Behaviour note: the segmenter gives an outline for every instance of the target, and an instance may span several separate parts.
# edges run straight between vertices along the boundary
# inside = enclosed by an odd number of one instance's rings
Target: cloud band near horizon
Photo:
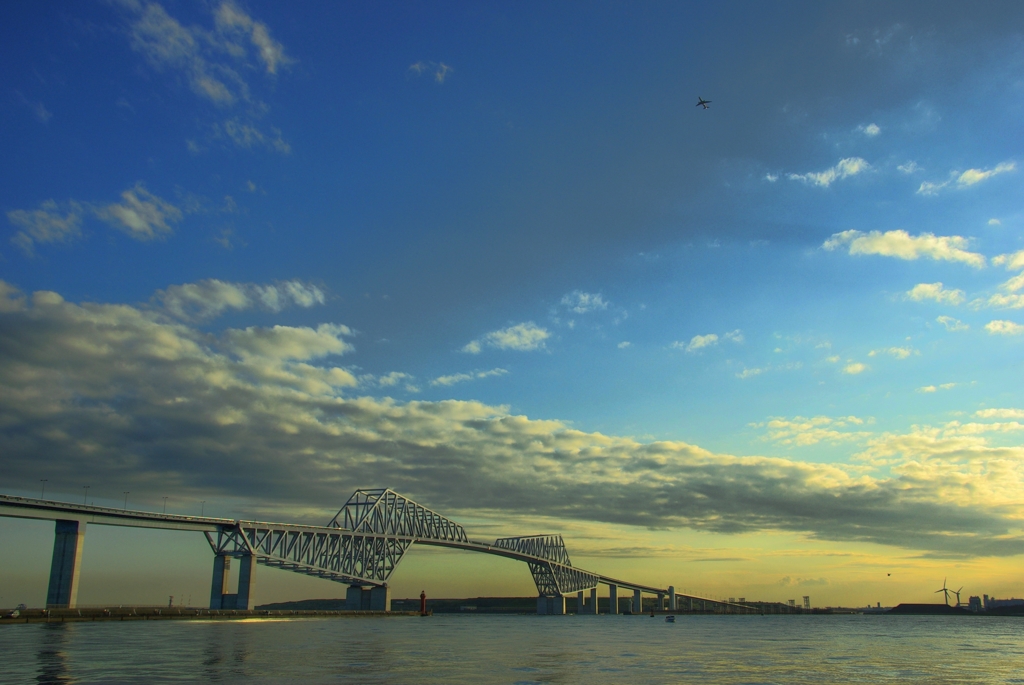
[[[485,511],[560,517],[583,521],[718,532],[797,531],[813,538],[855,540],[956,555],[1012,555],[1024,552],[1017,492],[1023,480],[1024,447],[994,447],[984,435],[1014,429],[1007,423],[975,424],[976,428],[877,436],[868,442],[858,467],[715,453],[681,441],[650,442],[577,430],[563,422],[513,415],[507,407],[466,401],[408,402],[350,394],[357,383],[350,371],[333,365],[338,356],[351,352],[345,326],[249,328],[207,333],[153,311],[117,304],[74,304],[49,291],[26,296],[5,282],[0,284],[0,417],[3,424],[0,475],[7,484],[35,483],[42,474],[56,481],[105,483],[107,488],[157,496],[166,492],[221,493],[250,503],[271,499],[300,511],[312,506],[335,507],[353,488],[385,484],[443,511]]]

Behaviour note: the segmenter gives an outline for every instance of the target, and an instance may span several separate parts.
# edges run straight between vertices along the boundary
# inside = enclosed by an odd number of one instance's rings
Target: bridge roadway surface
[[[30,498],[0,494],[0,516],[31,519],[54,520],[72,520],[87,524],[188,531],[209,533],[249,528],[290,532],[335,535],[353,532],[341,528],[254,521],[213,517],[167,514]],[[373,537],[385,537],[399,541],[489,554],[525,562],[545,563],[550,562],[548,558],[526,554],[477,541],[460,542],[410,536],[373,534]],[[573,567],[577,570],[595,576],[601,584],[653,594],[669,595],[669,589],[634,583]],[[675,598],[698,600],[720,606],[748,610],[747,606],[710,598],[675,592]]]

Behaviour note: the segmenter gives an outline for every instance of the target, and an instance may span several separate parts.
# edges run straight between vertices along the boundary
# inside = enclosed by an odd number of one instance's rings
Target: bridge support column
[[[72,608],[76,607],[79,582],[79,575],[86,524],[84,521],[70,520],[57,520],[55,526],[55,536],[46,604],[47,608]]]
[[[235,595],[228,594],[231,558],[225,555],[216,555],[214,561],[213,576],[211,590],[210,609],[231,609],[235,608]]]
[[[390,587],[386,586],[376,586],[370,589],[369,593],[369,607],[371,611],[386,612],[390,612],[391,608],[391,600]]]
[[[239,568],[238,590],[235,596],[235,609],[244,610],[252,609],[252,602],[254,587],[255,575],[257,563],[255,555],[246,555],[241,558]]]
[[[617,586],[613,584],[609,584],[609,611],[608,613],[613,615],[618,614],[618,607]]]
[[[664,601],[665,599],[665,594],[658,592],[657,595],[656,605],[657,611],[663,611],[665,607]]]
[[[643,612],[642,605],[642,592],[638,589],[634,589],[632,603],[632,614],[640,614]]]
[[[580,590],[577,594],[577,615],[584,613],[584,591]]]
[[[598,603],[597,588],[596,586],[590,590],[590,605],[588,609],[588,613],[595,615],[599,614],[598,609]]]
[[[369,610],[369,592],[364,592],[364,587],[357,585],[353,585],[348,587],[346,594],[345,610],[352,611]],[[364,602],[364,596],[366,601]]]
[[[677,611],[677,600],[674,586],[669,586],[668,590],[669,594],[669,611]]]
[[[565,615],[565,600],[564,596],[547,597],[543,596],[539,596],[537,600],[537,615]]]

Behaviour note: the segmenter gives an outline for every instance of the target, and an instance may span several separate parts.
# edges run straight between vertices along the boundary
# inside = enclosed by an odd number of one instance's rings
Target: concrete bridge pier
[[[47,608],[76,608],[79,584],[79,576],[86,524],[84,521],[72,520],[57,520],[55,526],[55,537],[46,604]]]
[[[669,586],[668,590],[669,594],[669,610],[673,611],[677,611],[677,600],[674,586]]]
[[[391,600],[390,589],[387,585],[367,587],[356,585],[352,585],[347,589],[346,596],[345,610],[359,611],[391,612]]]
[[[555,596],[553,597],[539,596],[537,600],[537,615],[563,615],[566,613],[565,608],[565,600],[564,596]]]
[[[663,611],[665,607],[665,602],[664,604],[665,597],[665,593],[657,592],[656,609],[658,611]]]
[[[598,609],[598,603],[597,588],[596,586],[590,590],[590,604],[588,609],[588,613],[595,615],[599,614]]]
[[[211,589],[210,610],[219,609],[234,608],[234,596],[228,593],[231,561],[231,557],[224,555],[216,555],[214,561],[213,576]],[[224,606],[227,599],[231,605],[231,607]]]
[[[642,605],[642,592],[638,589],[634,589],[633,596],[631,604],[631,610],[633,614],[639,614],[643,612]]]
[[[585,598],[583,589],[577,592],[577,615],[584,613],[584,600]]]
[[[386,612],[390,612],[391,608],[391,602],[390,587],[386,585],[373,587],[370,591],[370,607],[371,611]]]
[[[369,610],[369,593],[364,593],[364,588],[359,585],[354,585],[347,587],[345,609],[350,611]],[[366,605],[364,608],[363,599],[365,595],[366,601]]]
[[[252,609],[254,605],[253,600],[253,596],[257,563],[255,555],[246,555],[241,558],[239,566],[239,571],[238,588],[235,601],[235,609],[244,610]]]
[[[210,609],[234,610],[232,609],[247,610],[251,608],[255,577],[256,559],[254,555],[245,555],[240,558],[239,569],[238,588],[236,593],[229,593],[230,582],[231,557],[226,555],[216,555],[214,561],[213,580],[212,578]]]
[[[617,586],[613,584],[609,584],[609,614],[615,615],[618,614],[618,607]]]

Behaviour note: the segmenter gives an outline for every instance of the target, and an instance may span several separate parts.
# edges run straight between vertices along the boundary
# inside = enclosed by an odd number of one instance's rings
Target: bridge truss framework
[[[677,609],[677,599],[728,611],[749,611],[748,606],[689,595],[676,595],[673,587],[659,588],[622,581],[574,567],[561,535],[533,535],[500,538],[491,544],[470,540],[461,525],[389,489],[358,489],[325,527],[203,517],[169,515],[0,495],[0,516],[56,520],[54,548],[47,599],[48,607],[74,607],[77,601],[78,579],[86,525],[94,524],[203,531],[215,556],[211,592],[211,609],[251,609],[257,564],[309,575],[347,584],[346,609],[390,611],[389,579],[414,543],[497,555],[527,563],[538,591],[538,613],[565,613],[565,596],[576,593],[578,613],[597,613],[597,588],[600,583],[609,587],[609,613],[618,613],[618,589],[633,590],[632,611],[641,611],[642,593],[655,594],[659,608]],[[237,592],[228,592],[232,559],[238,562]]]

